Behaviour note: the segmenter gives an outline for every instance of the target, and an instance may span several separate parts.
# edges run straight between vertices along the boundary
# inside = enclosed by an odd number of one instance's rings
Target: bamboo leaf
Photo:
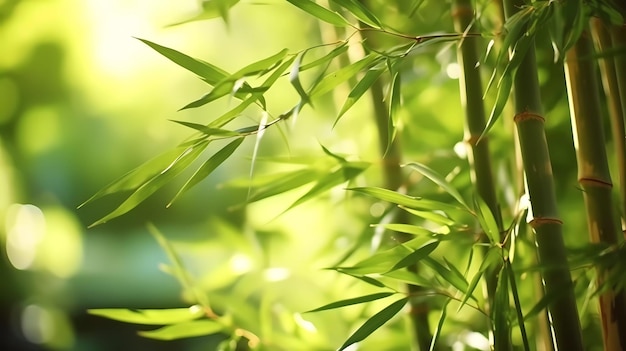
[[[89,314],[127,323],[150,325],[160,325],[180,323],[197,319],[202,317],[204,313],[200,306],[195,305],[188,308],[164,309],[142,309],[138,310],[124,309],[92,309],[86,310]]]
[[[389,271],[397,270],[403,268],[407,267],[416,263],[425,258],[436,249],[439,243],[437,240],[432,242],[428,243],[416,250],[411,253],[395,264]]]
[[[340,118],[351,108],[372,85],[376,82],[383,72],[382,69],[373,68],[373,69],[368,70],[361,80],[356,84],[349,94],[340,111],[333,125],[333,127],[337,124]]]
[[[526,331],[522,309],[521,305],[514,273],[511,263],[508,259],[504,261],[504,266],[507,271],[507,274],[510,280],[510,284],[512,293],[514,300],[515,308],[518,320],[518,324],[520,328],[520,332],[524,347],[524,351],[530,351],[530,348],[528,338]]]
[[[421,236],[430,236],[433,234],[430,230],[414,225],[409,224],[385,223],[376,224],[372,226],[378,227],[382,227],[388,230],[404,233]]]
[[[184,20],[173,23],[168,25],[168,27],[175,26],[192,22],[211,19],[222,17],[227,24],[228,22],[228,10],[238,3],[241,0],[211,0],[209,1],[202,1],[202,11],[196,15]]]
[[[244,139],[243,137],[239,137],[227,145],[202,164],[192,176],[183,186],[167,206],[168,207],[183,193],[195,185],[208,176],[220,165],[240,146]]]
[[[509,300],[508,272],[503,266],[498,275],[498,281],[494,300],[493,313],[494,339],[494,348],[498,350],[509,348],[510,336],[509,309],[510,311]]]
[[[446,226],[452,226],[456,224],[456,222],[444,215],[439,213],[428,211],[422,211],[413,209],[400,205],[399,207],[413,215],[423,219],[428,220],[432,222]]]
[[[89,226],[90,227],[105,223],[109,220],[122,215],[133,209],[155,192],[187,168],[200,154],[207,146],[209,141],[203,140],[186,148],[174,161],[158,174],[145,182],[140,186],[120,205],[110,213]]]
[[[347,306],[369,302],[384,298],[396,294],[395,292],[384,292],[380,293],[377,293],[343,300],[334,302],[320,307],[315,309],[304,312],[305,313],[316,312],[333,309],[339,308]]]
[[[207,136],[214,136],[227,137],[240,136],[240,133],[224,129],[216,128],[211,128],[205,125],[190,122],[175,120],[169,120],[175,123],[182,125],[200,132]]]
[[[192,102],[183,107],[182,109],[196,108],[202,106],[227,95],[240,93],[240,98],[244,96],[241,93],[256,92],[263,93],[270,87],[264,87],[252,88],[246,83],[242,84],[238,87],[237,82],[247,76],[258,74],[262,74],[277,64],[287,55],[288,49],[284,49],[279,52],[269,57],[250,64],[231,75],[225,77],[215,84],[215,86],[213,90],[199,99]]]
[[[500,251],[501,249],[497,247],[492,247],[487,251],[486,255],[483,259],[477,273],[474,276],[470,282],[462,300],[457,310],[458,312],[465,305],[470,298],[473,298],[473,293],[477,286],[480,280],[484,274],[501,256]]]
[[[349,337],[339,349],[339,351],[346,349],[349,346],[365,339],[366,338],[397,314],[405,305],[409,297],[398,300],[377,313],[369,319]]]
[[[460,276],[455,272],[444,266],[440,263],[433,259],[429,257],[425,257],[422,262],[431,268],[442,278],[460,291],[466,293],[468,290],[469,285],[462,275]]]
[[[399,72],[396,72],[393,77],[390,89],[389,106],[389,116],[387,132],[387,136],[386,149],[385,153],[387,153],[395,138],[397,130],[399,117],[398,112],[400,108],[401,102],[401,87],[400,76]]]
[[[447,299],[442,308],[441,314],[439,320],[430,344],[429,351],[433,351],[435,350],[435,346],[441,334],[441,331],[443,327],[443,325],[447,316],[447,307],[451,299]]]
[[[428,178],[439,186],[456,200],[460,204],[469,211],[471,211],[469,207],[465,202],[463,198],[457,190],[448,182],[436,172],[425,165],[418,163],[413,162],[406,165],[414,169],[423,175]]]
[[[347,81],[363,70],[372,67],[381,58],[377,55],[373,54],[369,54],[362,59],[342,68],[323,77],[317,85],[316,84],[309,94],[310,97],[322,95],[331,91],[341,84]]]
[[[376,187],[359,187],[355,188],[349,188],[348,190],[359,192],[381,200],[404,206],[410,208],[423,210],[444,211],[449,214],[449,212],[457,213],[462,212],[467,212],[467,210],[445,203],[436,201],[413,197],[390,190]]]
[[[383,26],[379,19],[366,7],[360,2],[355,0],[330,0],[333,2],[345,8],[360,21],[367,24],[372,27],[377,28],[382,28]]]
[[[363,162],[348,162],[343,164],[337,169],[318,180],[314,186],[305,194],[297,200],[285,210],[285,212],[307,201],[332,188],[354,178],[365,170],[369,165],[369,163]]]
[[[173,340],[177,339],[202,336],[214,334],[224,330],[224,326],[218,322],[213,320],[199,320],[169,325],[155,330],[147,331],[140,331],[138,334],[143,337],[160,340]]]
[[[344,18],[338,14],[327,9],[317,4],[313,1],[309,0],[286,0],[290,3],[304,11],[323,21],[327,22],[336,26],[343,27],[349,25],[349,22]]]
[[[340,45],[327,54],[313,61],[303,65],[300,68],[300,72],[305,71],[314,67],[325,64],[329,63],[331,60],[347,51],[349,47],[348,48],[347,42],[342,42]]]
[[[310,98],[302,86],[299,75],[302,60],[307,51],[306,50],[298,54],[293,64],[290,74],[289,80],[292,85],[296,91],[300,96],[302,102],[308,102]]]
[[[427,238],[416,238],[387,250],[376,253],[350,267],[334,267],[333,269],[353,275],[356,274],[382,274],[386,272],[389,273],[394,265],[405,258],[410,253],[415,249],[423,246],[425,242],[432,242]]]
[[[165,47],[147,40],[139,38],[138,39],[159,53],[178,65],[194,73],[210,85],[214,85],[229,75],[228,73],[218,67],[206,62],[194,58],[170,48]]]
[[[164,170],[177,159],[186,148],[179,146],[160,155],[146,162],[142,165],[129,172],[99,191],[79,206],[78,208],[85,206],[85,205],[105,196],[119,192],[133,190],[145,183]]]
[[[500,235],[499,228],[493,215],[490,209],[483,199],[479,196],[474,196],[474,206],[476,215],[483,231],[489,239],[491,244],[496,244],[500,243]]]

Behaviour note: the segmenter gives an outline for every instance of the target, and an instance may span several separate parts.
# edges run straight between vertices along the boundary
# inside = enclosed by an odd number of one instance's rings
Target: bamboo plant
[[[583,192],[587,212],[588,230],[592,242],[615,246],[618,242],[618,230],[612,205],[612,184],[604,142],[600,103],[598,94],[599,88],[596,79],[596,73],[593,58],[593,48],[589,31],[585,31],[566,55],[565,69],[575,147],[578,163],[578,179]],[[609,287],[600,293],[599,300],[605,350],[610,351],[626,350],[626,301],[623,291],[616,291]],[[599,269],[597,281],[598,286],[603,286],[606,279],[605,269]]]
[[[547,307],[550,314],[554,339],[559,350],[583,350],[582,334],[563,236],[561,220],[558,213],[551,162],[544,127],[545,120],[540,96],[534,47],[534,40],[529,38],[525,52],[519,48],[513,52],[512,60],[519,60],[519,65],[513,81],[515,112],[514,120],[518,131],[527,188],[531,204],[530,208],[532,215],[530,223],[535,234],[539,262],[544,268],[542,272],[546,297],[551,300]],[[510,0],[505,2],[505,12],[507,19],[511,19],[524,4]]]

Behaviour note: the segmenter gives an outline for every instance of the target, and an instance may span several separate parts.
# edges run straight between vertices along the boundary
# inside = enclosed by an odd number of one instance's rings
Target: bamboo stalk
[[[461,102],[465,111],[464,140],[468,147],[468,159],[470,166],[471,180],[478,194],[485,202],[491,211],[496,221],[499,231],[503,233],[503,225],[499,206],[495,189],[489,147],[488,137],[485,137],[478,143],[486,124],[485,111],[482,96],[483,88],[478,64],[480,60],[475,38],[466,38],[461,41],[457,50],[457,60],[460,66],[461,72],[459,79]],[[470,0],[453,0],[452,15],[456,32],[463,33],[471,26],[474,18],[473,9]],[[497,282],[497,273],[500,267],[496,267],[486,273],[487,299],[487,311],[491,310],[496,292]],[[497,350],[511,349],[510,330],[507,325],[507,331],[500,331],[493,335],[504,336],[495,339],[494,344]],[[483,241],[487,241],[487,237],[483,235]],[[477,31],[469,29],[473,34]],[[490,329],[494,330],[493,324]]]
[[[535,234],[539,262],[541,267],[546,295],[550,299],[547,307],[550,315],[553,335],[558,350],[578,351],[583,349],[582,335],[571,277],[562,232],[562,222],[558,213],[551,163],[544,127],[544,123],[535,58],[534,42],[532,43],[521,62],[514,80],[515,112],[514,120],[518,130],[528,192],[531,204],[530,208],[532,219],[530,223]],[[511,17],[523,3],[506,0],[505,11],[507,18]]]
[[[594,62],[592,58],[594,51],[589,33],[584,31],[574,47],[566,53],[565,69],[574,141],[578,163],[578,176],[586,207],[588,220],[588,228],[592,243],[617,244],[618,232],[612,206],[612,184],[604,142],[598,84],[596,80]],[[604,346],[606,351],[617,351],[626,350],[626,340],[620,340],[620,334],[626,339],[626,312],[614,307],[624,305],[625,297],[623,292],[616,292],[609,288],[599,296]],[[603,285],[606,275],[606,270],[598,270],[597,286]]]
[[[370,89],[378,135],[379,145],[379,149],[382,156],[384,182],[387,189],[394,190],[401,189],[404,183],[404,177],[400,166],[402,158],[402,154],[399,144],[399,139],[397,136],[387,148],[386,141],[388,138],[388,122],[390,117],[384,99],[384,92],[383,83],[378,79]],[[425,302],[417,298],[411,298],[409,301],[410,309],[409,313],[411,333],[413,340],[413,349],[425,351],[429,349],[432,337],[428,316],[431,307]],[[419,296],[419,293],[423,291],[422,287],[410,284],[406,284],[406,288],[410,296]],[[399,211],[396,216],[396,223],[409,223],[408,213],[404,211]],[[393,233],[398,240],[403,241],[410,239],[410,237],[402,233]],[[417,265],[412,265],[407,268],[413,272],[417,272],[418,268]],[[367,32],[363,32],[364,36],[367,36]]]
[[[622,142],[626,142],[626,132],[623,125],[626,124],[626,54],[622,51],[626,49],[626,25],[621,26],[612,26],[610,29],[610,35],[612,42],[614,48],[620,48],[622,52],[613,57],[615,71],[615,75],[617,82],[617,90],[620,102],[622,123],[622,128],[614,128],[614,138],[619,138]],[[626,174],[624,180],[620,180],[620,193],[622,216],[622,230],[626,238]],[[626,173],[626,156],[618,160],[618,167]]]

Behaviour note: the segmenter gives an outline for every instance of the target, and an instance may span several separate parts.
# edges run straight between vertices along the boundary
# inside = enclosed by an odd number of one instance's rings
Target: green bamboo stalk
[[[550,157],[545,133],[544,122],[535,57],[534,42],[530,46],[521,62],[514,80],[515,114],[514,118],[519,136],[527,187],[531,203],[532,219],[530,223],[535,233],[539,262],[542,270],[545,292],[549,299],[548,310],[550,314],[554,339],[558,350],[578,351],[583,349],[582,335],[571,277],[563,238],[562,225],[558,212]],[[508,0],[505,3],[505,14],[509,19],[524,3]]]
[[[389,118],[389,111],[384,101],[384,88],[381,80],[377,80],[370,89],[371,96],[374,112],[374,118],[376,123],[379,143],[379,150],[382,156],[383,174],[385,188],[392,190],[398,190],[402,188],[404,184],[404,176],[401,168],[402,154],[399,144],[399,137],[395,138],[388,147],[386,142],[388,138]],[[409,313],[411,333],[413,340],[413,349],[425,351],[429,349],[431,342],[432,336],[428,318],[430,307],[427,303],[419,299],[420,292],[424,291],[422,287],[407,283],[406,287],[409,294],[414,297],[409,300],[410,309]],[[399,211],[396,216],[396,223],[409,223],[408,213],[404,211]],[[411,237],[402,233],[394,233],[395,237],[402,241],[408,241]],[[413,272],[417,272],[418,269],[417,265],[412,265],[407,268]],[[366,31],[361,33],[366,39],[368,36],[368,32]],[[374,39],[370,37],[367,40],[371,43]]]
[[[478,67],[479,57],[477,43],[474,38],[464,38],[459,44],[457,51],[457,60],[461,69],[459,79],[461,102],[465,111],[464,140],[468,147],[468,159],[470,166],[471,180],[478,194],[485,202],[493,214],[500,232],[504,230],[499,206],[495,189],[489,147],[488,137],[485,137],[478,143],[486,124],[485,111],[482,96],[483,89],[480,72]],[[474,17],[473,9],[470,0],[454,0],[452,10],[455,32],[464,33],[472,24]],[[499,266],[486,273],[487,299],[487,309],[491,310],[496,292],[497,282],[497,274]],[[511,349],[510,329],[507,325],[506,330],[494,333],[494,344],[497,350]],[[487,241],[487,237],[483,235],[483,241]],[[472,34],[477,31],[469,29]]]
[[[620,102],[622,123],[622,129],[614,127],[614,138],[619,138],[623,143],[626,139],[626,132],[623,125],[626,124],[626,55],[623,50],[626,50],[626,25],[620,26],[613,26],[609,29],[613,48],[618,48],[622,51],[613,57],[615,71],[615,75],[617,82],[617,90]],[[620,180],[620,193],[622,216],[622,229],[626,238],[626,180]],[[620,168],[626,172],[626,157],[622,157],[618,162]]]
[[[604,142],[598,84],[596,79],[594,62],[592,58],[594,52],[589,32],[583,32],[573,48],[566,53],[565,71],[574,139],[578,164],[578,179],[582,189],[587,212],[589,234],[593,243],[617,244],[618,234],[612,204],[612,184]],[[626,350],[626,312],[615,306],[624,306],[626,296],[609,288],[599,296],[604,345],[606,351],[617,351]],[[605,282],[606,270],[599,270],[597,281],[599,287]]]

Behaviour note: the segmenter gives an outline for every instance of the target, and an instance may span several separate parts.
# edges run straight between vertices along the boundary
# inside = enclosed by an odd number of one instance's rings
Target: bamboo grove
[[[346,193],[345,201],[384,202],[384,212],[366,219],[362,231],[326,270],[370,289],[360,296],[351,295],[307,311],[306,315],[362,306],[364,311],[341,343],[298,346],[298,338],[264,338],[261,331],[234,319],[209,302],[211,294],[194,288],[179,257],[155,227],[152,231],[165,249],[184,288],[195,292],[189,303],[200,308],[187,311],[90,310],[94,314],[125,322],[165,325],[141,335],[162,340],[212,334],[226,335],[222,350],[362,349],[382,349],[366,342],[387,328],[404,330],[407,345],[387,349],[448,350],[460,322],[464,331],[480,333],[490,348],[497,350],[626,350],[626,315],[624,235],[626,224],[626,5],[615,0],[495,1],[452,0],[447,2],[422,1],[290,0],[278,6],[306,15],[318,32],[319,44],[306,48],[286,48],[230,73],[215,65],[145,39],[140,40],[177,65],[191,72],[211,87],[208,93],[183,107],[192,110],[225,98],[232,98],[232,108],[202,124],[175,120],[196,133],[178,146],[135,169],[90,198],[86,204],[113,193],[128,194],[118,207],[94,223],[99,225],[127,213],[193,165],[205,151],[213,152],[183,185],[174,200],[207,177],[236,152],[246,139],[256,140],[251,163],[264,134],[280,130],[288,140],[284,125],[296,125],[325,102],[335,107],[332,126],[348,123],[371,124],[376,132],[371,136],[378,148],[375,155],[347,155],[321,145],[321,164],[244,182],[249,205],[308,185],[307,189],[279,215],[342,186]],[[431,60],[439,52],[453,52],[458,66],[459,101],[463,114],[444,117],[465,126],[461,142],[467,155],[457,167],[469,176],[467,186],[454,179],[453,169],[433,155],[416,157],[410,148],[420,148],[420,138],[412,138],[407,130],[425,123],[407,91],[421,60]],[[587,228],[586,243],[576,248],[569,247],[558,192],[550,143],[570,144],[576,158],[578,187]],[[546,127],[551,121],[544,94],[546,84],[568,101],[572,140],[550,140]],[[203,13],[189,21],[222,19],[227,23],[237,6],[253,6],[236,0],[203,2]],[[268,92],[285,80],[296,97],[289,108],[274,112]],[[362,103],[372,107],[355,122],[346,117]],[[438,23],[422,29],[419,19],[438,13]],[[257,124],[245,125],[245,114],[261,115]],[[565,79],[546,83],[545,75],[564,75]],[[398,323],[407,310],[406,324]],[[162,323],[149,323],[153,317]]]

